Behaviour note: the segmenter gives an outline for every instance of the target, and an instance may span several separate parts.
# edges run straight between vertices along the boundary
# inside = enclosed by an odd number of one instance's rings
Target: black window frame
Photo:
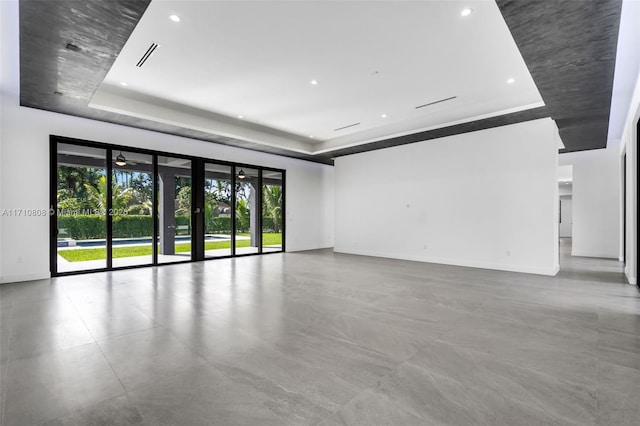
[[[50,272],[53,277],[171,265],[240,257],[274,254],[286,252],[286,170],[245,163],[232,162],[213,158],[195,156],[123,145],[99,142],[51,134],[49,139],[50,157]],[[112,216],[106,214],[106,239],[107,259],[104,268],[87,269],[59,272],[57,266],[57,228],[58,147],[60,143],[71,145],[104,149],[106,153],[106,164],[107,182],[111,182],[113,173],[113,151],[121,151],[151,155],[153,163],[153,210],[152,263],[114,267],[112,261]],[[282,173],[282,209],[283,213],[282,224],[282,241],[281,250],[276,251],[262,252],[262,213],[263,197],[262,190],[258,190],[257,219],[260,229],[256,230],[260,237],[257,253],[236,254],[235,245],[236,224],[235,215],[235,186],[237,169],[249,168],[258,170],[260,183],[261,183],[263,170]],[[192,200],[191,207],[192,224],[191,243],[191,259],[167,263],[159,263],[157,244],[159,233],[158,190],[158,156],[167,156],[191,161]],[[204,242],[204,184],[206,163],[229,166],[231,170],[232,204],[234,210],[231,215],[231,254],[217,257],[205,257]],[[112,185],[107,185],[107,213],[112,207]]]

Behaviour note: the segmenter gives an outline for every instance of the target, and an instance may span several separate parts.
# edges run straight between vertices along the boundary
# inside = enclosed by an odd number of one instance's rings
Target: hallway
[[[614,259],[579,257],[571,257],[571,246],[572,238],[560,238],[560,272],[557,277],[576,279],[584,278],[587,281],[599,281],[605,283],[612,283],[625,284],[626,280],[624,276],[624,264]]]

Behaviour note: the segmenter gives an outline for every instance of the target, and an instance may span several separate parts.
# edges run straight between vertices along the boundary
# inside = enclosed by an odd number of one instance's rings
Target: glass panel
[[[153,202],[153,159],[152,155],[113,150],[112,156],[112,266],[117,267],[148,264],[152,264],[153,222]]]
[[[262,209],[262,251],[267,252],[282,251],[283,208],[282,173],[273,171],[263,170],[262,192],[263,196]]]
[[[231,255],[231,222],[232,216],[231,199],[232,191],[231,180],[232,174],[231,167],[217,164],[205,163],[205,170],[205,258]]]
[[[171,157],[158,156],[158,206],[159,230],[158,253],[158,263],[166,263],[191,260],[191,224],[192,198],[191,175],[191,160]]]
[[[258,253],[259,249],[258,245],[259,234],[257,210],[259,199],[258,170],[235,166],[236,180],[236,204],[235,208],[236,224],[235,246],[237,255],[254,253]]]
[[[106,216],[107,194],[106,165],[106,150],[60,143],[57,147],[57,206],[58,210],[57,221],[57,271],[62,272],[106,268]]]

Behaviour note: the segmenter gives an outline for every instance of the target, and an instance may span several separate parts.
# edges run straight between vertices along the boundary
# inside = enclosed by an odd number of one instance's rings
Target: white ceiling
[[[319,153],[399,135],[543,105],[542,100],[497,6],[493,1],[189,1],[153,0],[94,97],[90,106],[305,153]],[[153,41],[160,46],[141,69],[135,65]],[[419,109],[415,106],[454,96],[453,100]],[[469,16],[461,17],[461,11],[468,6],[474,10]],[[182,20],[177,23],[168,18],[174,13]],[[361,124],[339,131],[334,130],[354,123]]]

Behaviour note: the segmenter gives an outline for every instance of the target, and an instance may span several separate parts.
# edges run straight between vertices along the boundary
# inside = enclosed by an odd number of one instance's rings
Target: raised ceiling
[[[390,2],[264,1],[210,2],[152,1],[109,72],[90,106],[148,118],[308,153],[325,152],[445,124],[541,106],[543,102],[494,0],[474,2],[472,14],[461,16],[468,1]],[[157,46],[142,67],[137,65],[153,43]],[[180,22],[172,21],[169,16],[179,16]],[[248,122],[258,125],[246,131]]]
[[[29,106],[329,164],[333,157],[549,116],[556,119],[567,151],[605,147],[606,136],[593,132],[588,144],[572,130],[578,127],[593,129],[594,116],[601,128],[608,116],[620,1],[602,1],[602,6],[578,14],[564,1],[527,2],[529,7],[508,1],[324,2],[256,2],[112,1],[107,4],[98,0],[45,2],[21,0],[21,105]],[[159,46],[141,68],[135,66],[153,41]],[[583,99],[592,88],[599,102],[586,108]],[[574,100],[571,115],[560,108]],[[562,84],[547,84],[555,72]],[[560,55],[549,50],[549,42],[566,54]],[[474,11],[466,17],[459,13],[468,6]],[[590,37],[586,37],[580,25],[588,25]],[[452,99],[424,107],[418,106],[448,98]],[[171,14],[180,16],[180,23],[168,19]]]

